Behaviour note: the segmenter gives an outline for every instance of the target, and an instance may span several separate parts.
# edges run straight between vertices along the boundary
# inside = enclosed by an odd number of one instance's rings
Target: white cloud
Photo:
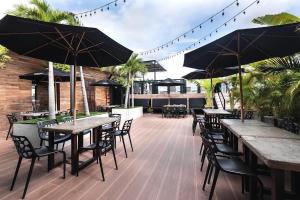
[[[99,12],[93,17],[82,18],[83,25],[88,26],[96,27],[117,41],[135,51],[138,52],[153,48],[175,37],[196,25],[234,0],[184,0],[186,1],[178,0],[127,0],[125,4],[120,2],[118,7],[111,10],[112,11]],[[259,5],[256,5],[247,11],[246,15],[239,17],[236,23],[232,23],[225,29],[221,29],[218,33],[213,35],[207,42],[209,42],[237,28],[246,28],[256,26],[250,22],[254,17],[286,11],[287,12],[300,10],[300,0],[260,0]],[[215,18],[214,23],[208,25],[200,32],[188,37],[177,45],[167,49],[147,58],[148,59],[157,59],[168,55],[182,47],[194,42],[212,30],[218,25],[224,22],[223,17]],[[182,68],[183,60],[183,55],[181,55],[169,60],[160,62],[169,71],[166,73],[157,73],[158,78],[165,78],[167,77],[178,78],[194,69]],[[47,0],[51,5],[57,8],[64,8],[75,13],[83,11],[97,4],[97,1],[88,0]],[[224,18],[229,18],[229,17],[243,8],[254,0],[239,0],[240,4],[238,8],[234,6],[227,11]],[[11,0],[1,2],[0,14],[12,8],[15,3],[26,3],[28,0]],[[103,1],[105,3],[110,1]]]

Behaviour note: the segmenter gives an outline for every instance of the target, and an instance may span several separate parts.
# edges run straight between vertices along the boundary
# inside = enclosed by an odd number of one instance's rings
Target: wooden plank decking
[[[137,199],[148,200],[204,200],[208,198],[210,186],[203,192],[201,188],[204,177],[204,171],[200,172],[200,164],[199,149],[201,142],[199,135],[197,133],[193,138],[191,128],[192,118],[188,117],[184,119],[162,119],[160,115],[147,114],[142,118],[135,120],[131,131],[134,148],[134,152],[130,151],[128,140],[127,139],[128,157],[126,160],[121,142],[117,141],[117,157],[119,170],[115,170],[112,155],[103,156],[104,170],[106,178],[105,182],[101,182],[99,165],[95,163],[81,171],[78,177],[70,175],[70,166],[67,165],[67,176],[65,180],[61,178],[62,174],[62,167],[58,167],[48,173],[46,159],[38,161],[35,166],[27,194],[26,199],[57,199],[112,200],[133,200]],[[9,191],[10,185],[17,162],[17,155],[15,149],[11,140],[7,141],[0,139],[0,199],[19,199],[23,192],[25,181],[29,167],[29,162],[25,161],[22,163],[21,167],[14,191]],[[221,173],[215,192],[214,199],[225,200],[237,200],[246,198],[241,193],[241,186],[239,177],[229,176]],[[91,156],[89,152],[80,157]],[[67,154],[70,153],[69,147],[66,147]]]

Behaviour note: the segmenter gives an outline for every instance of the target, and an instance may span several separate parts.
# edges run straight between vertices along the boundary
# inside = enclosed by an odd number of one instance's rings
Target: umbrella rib
[[[120,62],[124,62],[123,61],[116,57],[112,54],[101,48],[100,50],[99,48],[99,50],[104,52],[108,54],[116,59]],[[89,43],[93,44],[91,41],[86,38],[84,39],[87,40]]]
[[[69,48],[67,51],[67,52],[64,62],[65,64],[66,62],[70,52]],[[74,39],[74,35],[73,35],[71,40],[71,44],[72,44]]]
[[[54,27],[57,32],[67,44],[68,45],[70,49],[74,50],[74,49],[71,45],[62,34],[57,27]]]
[[[272,57],[264,51],[258,47],[256,46],[252,46],[263,54],[267,56],[268,57]],[[244,41],[248,42],[250,41],[245,38],[241,37],[241,39],[246,40]]]
[[[84,48],[78,51],[78,53],[85,52],[85,51],[90,49],[94,47],[96,47],[104,43],[105,42],[100,42],[97,44],[93,45],[89,47]]]
[[[83,32],[79,42],[76,48],[76,52],[79,53],[81,51],[78,51],[78,50],[83,39],[85,34],[85,32]]]
[[[100,66],[95,58],[92,54],[92,53],[88,51],[87,53],[88,53],[94,62],[99,68]],[[82,44],[85,46],[88,46],[83,42],[82,40]]]
[[[58,41],[63,38],[58,38],[55,40],[54,40],[51,38],[41,33],[40,34],[50,40],[52,41],[49,42],[44,44],[29,51],[24,53],[23,55],[26,55],[31,53],[35,51],[44,47],[53,43],[57,43],[57,41]],[[62,48],[64,48],[63,46]]]
[[[59,40],[64,38],[61,37],[55,40],[52,38],[48,36],[43,33],[40,33],[41,35],[45,37],[45,38],[50,40],[51,41],[53,42],[51,43],[56,43],[58,48],[59,47],[60,47],[64,49],[68,49],[66,46],[60,43],[58,43]],[[73,33],[70,33],[65,36],[68,36],[72,34]]]
[[[209,64],[207,68],[208,68],[212,65],[213,61],[214,63],[216,59],[222,55],[220,54],[218,54]],[[231,39],[224,47],[228,46],[233,40],[233,38],[231,38]]]
[[[253,44],[259,39],[267,32],[265,31],[260,34],[255,38],[244,48],[243,48],[241,52],[243,52],[249,48],[250,46],[254,46],[251,44]],[[243,38],[242,36],[241,38]]]

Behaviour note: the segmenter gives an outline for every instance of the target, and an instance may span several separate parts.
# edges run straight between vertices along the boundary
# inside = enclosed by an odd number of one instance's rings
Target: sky
[[[178,36],[196,26],[230,4],[233,0],[156,0],[126,0],[125,4],[122,0],[118,0],[117,6],[111,5],[109,10],[105,9],[102,13],[99,9],[95,14],[84,16],[79,18],[84,26],[95,27],[103,32],[118,42],[136,52],[140,52],[150,50],[178,37]],[[221,27],[216,34],[215,29],[246,7],[255,0],[239,0],[239,6],[233,5],[224,10],[224,16],[220,14],[214,17],[212,22],[208,22],[203,24],[201,29],[195,29],[194,33],[188,34],[178,42],[153,54],[145,56],[140,56],[145,60],[155,59],[157,60],[175,54],[184,49],[213,31],[214,33],[199,45],[194,48],[197,48],[237,29],[254,27],[258,26],[251,22],[253,18],[267,14],[273,14],[283,12],[288,12],[300,17],[300,0],[260,0],[259,4],[255,4],[247,9],[245,14],[242,14],[236,17],[236,22],[229,22],[226,27]],[[47,2],[54,8],[75,13],[79,13],[97,8],[112,1],[110,0],[48,0]],[[170,59],[158,62],[167,69],[167,72],[157,73],[157,79],[172,78],[180,78],[195,69],[183,67],[184,56],[181,54]],[[15,4],[28,4],[28,0],[11,0],[7,1],[1,0],[0,17],[3,17],[5,12],[14,8]],[[149,73],[146,78],[153,78],[153,74]]]

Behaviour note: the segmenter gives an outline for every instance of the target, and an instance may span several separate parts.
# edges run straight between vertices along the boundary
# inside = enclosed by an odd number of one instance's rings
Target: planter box
[[[121,108],[113,108],[112,110],[112,114],[121,114],[122,123],[126,120],[132,119],[136,119],[143,116],[143,107],[136,107],[132,108],[127,108],[129,109]]]
[[[16,135],[26,136],[30,141],[34,147],[39,147],[40,145],[40,139],[38,133],[38,129],[36,124],[29,124],[15,123],[13,126],[13,134]],[[92,116],[90,117],[108,117],[108,113],[104,113],[104,114]],[[80,120],[85,118],[80,118],[82,119],[77,119]]]

